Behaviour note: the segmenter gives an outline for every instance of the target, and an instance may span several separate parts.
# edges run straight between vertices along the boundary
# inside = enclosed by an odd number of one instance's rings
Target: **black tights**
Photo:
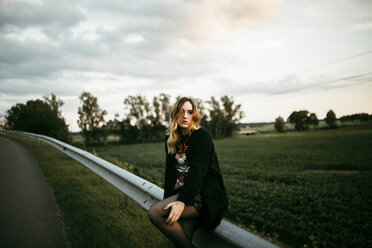
[[[171,208],[164,210],[164,207],[168,204],[177,200],[178,194],[176,194],[161,201],[155,204],[150,208],[148,213],[151,221],[160,231],[178,247],[194,247],[191,241],[196,227],[196,221],[199,216],[199,213],[193,205],[185,205],[183,212],[178,221],[171,225],[166,225],[166,220],[170,212]]]

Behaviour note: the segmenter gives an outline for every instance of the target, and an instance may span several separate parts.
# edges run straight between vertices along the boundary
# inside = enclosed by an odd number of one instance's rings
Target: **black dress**
[[[212,139],[208,131],[202,127],[197,130],[195,130],[188,136],[183,136],[180,144],[177,144],[177,153],[181,150],[183,159],[187,160],[187,169],[183,175],[178,168],[177,158],[176,154],[168,154],[167,144],[165,141],[166,163],[164,189],[164,199],[179,192],[178,200],[183,202],[187,205],[194,205],[196,196],[200,194],[203,201],[203,205],[201,211],[201,225],[207,230],[211,230],[218,226],[228,205],[228,201],[217,157]],[[166,137],[166,142],[169,137]]]

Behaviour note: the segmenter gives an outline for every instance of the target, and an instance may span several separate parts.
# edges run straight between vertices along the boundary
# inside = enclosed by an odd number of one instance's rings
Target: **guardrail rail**
[[[19,131],[7,131],[4,133],[12,133],[28,137],[42,141],[54,147],[82,164],[107,181],[136,202],[143,208],[147,210],[155,203],[163,199],[163,189],[152,183],[98,157],[90,153],[50,137],[42,135]],[[194,235],[193,240],[194,245],[198,247],[211,247],[215,248],[222,247],[260,248],[276,248],[279,247],[223,219],[220,225],[214,231],[206,232],[203,228],[199,228]]]

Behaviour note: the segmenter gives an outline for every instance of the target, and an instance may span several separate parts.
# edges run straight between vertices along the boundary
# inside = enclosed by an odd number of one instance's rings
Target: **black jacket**
[[[211,230],[218,226],[222,219],[223,213],[227,208],[228,202],[219,164],[212,139],[208,131],[204,128],[200,128],[192,132],[186,143],[189,147],[186,151],[186,155],[189,161],[190,167],[188,174],[184,180],[184,185],[180,188],[179,193],[178,200],[183,202],[188,205],[194,204],[195,196],[200,193],[204,201],[204,203],[201,214],[201,225],[207,230]],[[166,160],[166,164],[164,188],[164,199],[176,193],[173,189],[177,179],[174,154],[168,154],[167,144],[165,141]],[[168,137],[166,137],[167,142]]]

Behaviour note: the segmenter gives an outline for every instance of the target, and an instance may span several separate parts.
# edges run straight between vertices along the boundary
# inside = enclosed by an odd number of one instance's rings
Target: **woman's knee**
[[[155,216],[154,204],[153,207],[152,205],[148,211],[148,216],[151,221],[153,221],[153,220]]]
[[[159,204],[155,204],[151,206],[148,212],[148,216],[151,222],[153,223],[159,220],[160,218],[161,220],[161,213],[162,215],[161,208],[159,208]]]
[[[160,221],[162,221],[167,214],[168,214],[170,210],[164,210],[164,207],[171,202],[175,201],[177,198],[178,194],[176,195],[174,195],[156,203],[151,206],[148,212],[149,219],[150,219],[152,223]]]

